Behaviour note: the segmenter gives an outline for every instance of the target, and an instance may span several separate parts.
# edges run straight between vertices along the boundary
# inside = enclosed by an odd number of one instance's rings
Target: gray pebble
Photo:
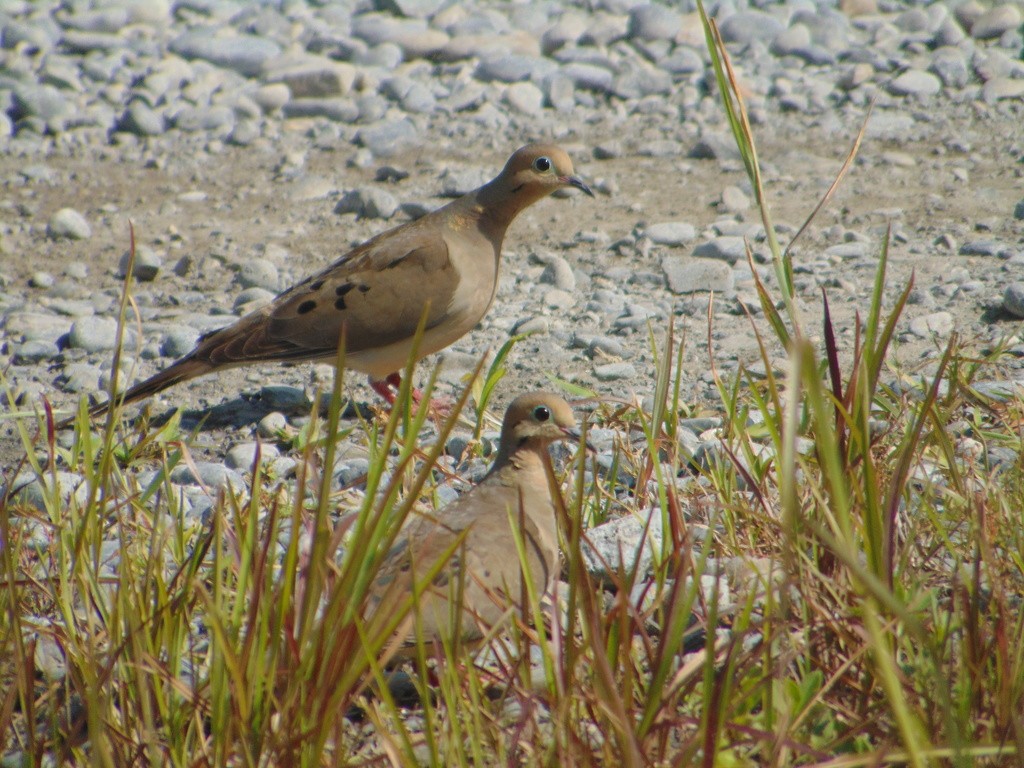
[[[750,200],[744,192],[738,187],[730,185],[723,188],[721,199],[721,208],[726,211],[732,213],[742,213],[749,209],[751,204]]]
[[[1003,297],[1003,307],[1006,312],[1018,318],[1024,318],[1024,282],[1012,282],[1006,288]]]
[[[50,273],[40,271],[32,274],[29,280],[30,287],[44,289],[52,287],[55,284],[56,280]]]
[[[620,573],[636,573],[640,575],[650,575],[655,555],[660,555],[662,548],[662,532],[661,515],[653,510],[648,510],[649,521],[630,514],[612,520],[588,530],[586,539],[581,545],[584,562],[589,573],[599,579],[614,579]]]
[[[773,40],[784,28],[782,22],[774,16],[759,10],[751,10],[733,13],[718,23],[723,40],[727,43],[749,44],[754,41],[761,41],[767,43]]]
[[[61,29],[50,16],[43,14],[35,15],[29,20],[23,21],[9,18],[5,19],[2,28],[2,48],[7,49],[12,49],[22,43],[28,51],[44,51],[49,49],[59,41],[62,35]]]
[[[728,263],[715,259],[699,258],[685,260],[671,256],[663,259],[662,266],[669,289],[676,294],[687,294],[699,292],[714,292],[729,295],[733,294],[735,282],[735,273]]]
[[[335,122],[348,123],[354,122],[362,117],[362,113],[358,104],[350,98],[307,98],[305,99],[294,99],[285,104],[282,111],[285,118],[322,117]]]
[[[945,86],[955,88],[962,88],[968,83],[971,77],[967,61],[963,53],[958,47],[946,46],[938,49],[933,53],[929,67],[930,71],[937,75]]]
[[[740,159],[739,151],[733,138],[719,133],[707,132],[695,143],[688,156],[695,159]]]
[[[810,31],[805,25],[798,23],[781,31],[773,40],[770,47],[771,52],[777,56],[793,55],[799,50],[807,48],[811,43],[811,36]]]
[[[974,382],[971,387],[973,391],[996,402],[1005,402],[1013,400],[1019,400],[1024,394],[1024,382],[1009,380],[997,380],[993,381],[982,381]]]
[[[141,100],[136,100],[129,105],[122,115],[118,123],[118,130],[126,131],[141,136],[158,136],[165,132],[166,127],[164,117]]]
[[[660,4],[650,3],[635,6],[629,11],[627,33],[631,39],[646,41],[663,40],[673,40],[680,32],[682,28],[682,18],[676,11]]]
[[[214,491],[223,488],[238,492],[244,491],[245,483],[241,475],[236,471],[227,467],[221,463],[205,461],[195,461],[194,465],[188,464],[179,464],[171,472],[170,478],[171,482],[183,485],[203,485]]]
[[[513,54],[484,57],[478,65],[474,74],[477,79],[483,82],[496,82],[513,83],[532,80],[537,82],[543,79],[544,75],[552,73],[557,67],[551,61],[532,56]]]
[[[91,228],[83,215],[72,208],[63,208],[54,213],[48,222],[47,233],[52,239],[65,239],[84,240],[92,236]]]
[[[61,353],[56,344],[33,340],[12,346],[12,362],[16,365],[32,365],[56,358]]]
[[[673,247],[681,246],[693,240],[696,236],[696,228],[691,224],[683,222],[660,222],[645,227],[643,231],[645,236],[650,239],[653,243]]]
[[[261,288],[271,291],[275,291],[279,288],[280,278],[277,267],[268,260],[261,258],[249,258],[242,262],[234,280],[244,288],[250,288],[254,287]]]
[[[718,259],[734,264],[739,261],[746,259],[746,243],[743,237],[735,236],[719,236],[708,242],[698,245],[693,252],[694,257]]]
[[[389,157],[400,153],[417,145],[419,141],[418,133],[412,122],[406,118],[383,122],[360,130],[357,137],[360,144],[370,150],[375,157]]]
[[[69,332],[70,324],[67,319],[47,313],[26,311],[18,311],[7,314],[5,321],[5,329],[8,336],[26,341],[40,341],[57,346]]]
[[[246,314],[262,306],[269,304],[277,295],[275,291],[260,287],[256,286],[242,290],[235,298],[232,308],[236,314]]]
[[[1000,256],[1006,249],[1005,245],[997,241],[985,239],[986,240],[974,240],[966,242],[960,247],[959,254],[966,256]]]
[[[593,357],[605,356],[623,358],[630,355],[623,343],[614,337],[606,336],[593,336],[587,345],[588,353]]]
[[[257,434],[261,437],[267,439],[276,439],[280,433],[286,429],[288,424],[286,416],[282,413],[277,411],[273,411],[262,418],[257,426]]]
[[[259,125],[255,120],[245,119],[236,123],[228,138],[229,143],[236,146],[247,146],[259,138],[260,134],[260,129]]]
[[[116,33],[129,22],[129,16],[127,10],[122,7],[112,7],[96,10],[78,10],[60,18],[62,25],[69,28],[84,31],[95,32]]]
[[[266,443],[245,442],[232,445],[225,455],[224,463],[228,468],[243,471],[251,470],[258,451],[261,459],[261,463],[273,460],[280,456],[280,452],[276,446]]]
[[[88,265],[82,262],[73,262],[65,266],[64,272],[67,277],[76,280],[82,280],[87,278],[89,274],[89,269]]]
[[[575,298],[573,294],[567,291],[556,288],[552,288],[544,292],[543,299],[544,305],[550,309],[563,310],[571,308],[575,303]]]
[[[264,113],[272,113],[284,107],[291,100],[291,92],[287,85],[283,83],[269,83],[258,88],[253,95],[254,100]]]
[[[262,405],[268,408],[285,413],[308,413],[312,404],[303,389],[297,387],[277,385],[271,385],[260,388],[259,398]]]
[[[613,77],[612,70],[602,66],[579,62],[575,62],[562,67],[561,73],[572,81],[573,85],[578,89],[608,93],[612,91]]]
[[[177,129],[188,132],[215,132],[226,136],[234,125],[235,119],[235,112],[227,106],[186,106],[173,116],[173,123]]]
[[[535,115],[540,113],[543,107],[544,99],[544,93],[537,86],[530,82],[512,83],[505,91],[503,98],[506,103],[518,112],[528,115]]]
[[[571,267],[563,257],[557,255],[548,256],[547,263],[540,277],[540,283],[552,285],[563,291],[572,292],[576,290],[576,278]]]
[[[985,12],[975,21],[971,28],[971,34],[975,39],[984,40],[999,38],[1006,32],[1020,28],[1022,21],[1022,15],[1019,6],[1015,3],[1009,3],[996,6]]]
[[[510,331],[510,335],[527,334],[547,334],[550,330],[550,322],[549,318],[542,316],[531,316],[520,320],[514,324]]]
[[[61,374],[61,387],[66,392],[79,393],[83,392],[90,393],[98,391],[101,377],[101,371],[97,366],[80,362],[76,362],[65,366]]]
[[[299,99],[308,98],[327,98],[348,96],[357,78],[357,68],[346,62],[334,61],[326,57],[311,56],[297,64],[286,64],[283,69],[270,69],[265,76],[268,83],[285,85],[291,98]]]
[[[212,35],[210,29],[199,27],[181,34],[170,42],[169,50],[186,59],[202,59],[220,67],[232,70],[249,77],[259,75],[267,62],[282,53],[280,47],[273,41],[253,35],[241,35],[230,37]]]
[[[138,281],[149,282],[155,280],[162,265],[162,257],[148,246],[137,245],[135,249],[135,259],[132,274]],[[130,251],[126,251],[120,259],[118,269],[118,276],[122,278],[126,275],[130,258]]]
[[[572,80],[563,74],[557,73],[544,79],[542,83],[547,103],[558,112],[566,113],[574,109],[576,105],[575,86]]]
[[[177,359],[189,353],[195,346],[200,335],[199,331],[189,326],[174,326],[166,331],[161,341],[160,352],[165,357]]]
[[[450,435],[445,444],[445,454],[457,460],[462,458],[466,450],[472,441],[472,435],[465,433],[456,433]]]
[[[638,374],[632,363],[624,362],[596,365],[593,370],[595,378],[604,382],[633,378]]]
[[[987,81],[982,88],[982,97],[986,103],[993,104],[1001,100],[1007,99],[1017,101],[1024,98],[1024,79],[1019,79],[1007,77],[998,77]]]
[[[826,255],[844,259],[857,259],[866,257],[869,252],[869,247],[868,243],[857,241],[850,241],[852,242],[843,243],[828,247],[824,250]]]
[[[942,311],[915,318],[910,322],[909,329],[912,334],[921,338],[929,339],[934,337],[945,338],[954,330],[954,320],[952,314],[946,311]]]
[[[369,470],[369,460],[358,458],[350,458],[343,463],[338,465],[334,476],[339,486],[344,487],[351,486],[365,478]]]
[[[440,178],[441,194],[445,197],[459,197],[479,187],[489,180],[489,172],[481,168],[453,168],[444,170]]]
[[[65,509],[73,496],[79,504],[84,504],[87,499],[89,488],[81,475],[61,470],[52,473],[48,471],[42,479],[30,471],[22,471],[10,483],[10,498],[17,504],[24,504],[43,512],[47,512],[47,500],[55,489],[58,498]],[[5,494],[9,489],[4,487]]]
[[[334,209],[336,213],[341,214],[354,213],[361,218],[378,219],[390,219],[397,211],[399,207],[399,202],[392,194],[378,187],[362,187],[345,193]]]
[[[63,121],[70,117],[74,109],[73,105],[61,91],[53,86],[42,85],[16,87],[13,92],[11,105],[9,110],[11,118],[16,122],[26,118],[35,117],[50,125],[63,126]]]
[[[615,140],[611,140],[595,145],[593,152],[594,159],[605,160],[614,159],[622,156],[624,152],[622,142]]]
[[[955,46],[963,42],[967,36],[962,26],[953,17],[946,17],[939,25],[935,31],[933,42],[936,47]]]
[[[930,96],[936,94],[941,90],[942,84],[938,77],[930,72],[914,69],[910,69],[889,82],[888,89],[893,95],[908,96]]]
[[[683,77],[703,72],[705,68],[705,64],[700,52],[685,46],[677,46],[671,55],[659,62],[659,66],[666,72],[674,76]]]
[[[96,316],[81,318],[74,322],[69,333],[68,342],[70,347],[84,350],[89,353],[108,351],[115,348],[117,340],[117,322],[114,318]],[[126,327],[125,332],[125,346],[131,346],[131,338],[134,334]]]

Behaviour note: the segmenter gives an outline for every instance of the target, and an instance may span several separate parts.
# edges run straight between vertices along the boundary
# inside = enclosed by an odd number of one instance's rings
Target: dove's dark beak
[[[582,181],[583,180],[576,176],[561,176],[560,181],[565,185],[577,188],[592,198],[596,196],[587,184]]]

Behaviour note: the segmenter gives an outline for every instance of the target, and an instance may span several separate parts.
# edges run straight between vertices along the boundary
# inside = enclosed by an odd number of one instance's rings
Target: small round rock
[[[601,381],[612,381],[622,379],[632,378],[636,376],[636,370],[634,366],[627,362],[618,362],[599,365],[594,367],[594,376]]]
[[[681,246],[695,238],[697,233],[694,225],[684,222],[670,221],[668,222],[659,222],[645,227],[644,234],[655,244],[673,247]]]
[[[258,451],[262,463],[279,457],[280,453],[276,446],[268,444],[261,444],[254,442],[244,442],[236,444],[229,449],[225,456],[225,465],[231,469],[246,471],[251,469]]]
[[[79,212],[71,208],[63,208],[54,213],[48,222],[47,233],[53,239],[66,239],[81,240],[88,239],[92,234],[90,226],[84,216]]]
[[[1024,318],[1024,282],[1015,282],[1009,284],[1005,290],[1003,298],[1003,306],[1006,312],[1018,318]]]
[[[135,250],[135,259],[132,271],[133,277],[142,282],[150,282],[156,278],[162,265],[162,258],[157,252],[147,246],[138,245]],[[125,251],[120,260],[118,270],[118,276],[122,278],[126,276],[131,255],[131,251]]]
[[[263,438],[277,438],[280,432],[286,428],[288,423],[287,418],[284,414],[278,411],[275,411],[268,414],[261,419],[257,426],[257,434]]]
[[[279,283],[279,275],[277,267],[266,259],[258,258],[251,258],[242,263],[236,277],[236,281],[244,288],[258,287],[271,291],[277,291]]]
[[[30,286],[34,288],[39,288],[43,289],[52,287],[56,281],[53,275],[46,272],[41,271],[33,273],[29,281]]]

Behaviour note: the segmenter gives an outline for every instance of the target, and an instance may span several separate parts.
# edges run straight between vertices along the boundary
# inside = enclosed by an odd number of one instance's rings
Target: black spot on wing
[[[345,283],[345,284],[338,286],[335,290],[336,295],[340,297],[344,296],[356,287],[353,283]]]
[[[347,309],[346,301],[344,297],[339,297],[334,304],[335,308],[339,310],[343,310]]]
[[[314,310],[317,306],[315,301],[311,300],[306,300],[299,305],[297,309],[298,314],[303,315],[308,313]]]

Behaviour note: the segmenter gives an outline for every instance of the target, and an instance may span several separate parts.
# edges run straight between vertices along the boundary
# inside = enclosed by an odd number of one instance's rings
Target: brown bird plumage
[[[231,325],[202,337],[193,351],[158,374],[130,388],[120,399],[121,404],[139,400],[183,381],[231,367],[264,362],[334,361],[341,337],[345,336],[346,367],[367,373],[375,390],[391,402],[400,371],[408,362],[418,324],[426,312],[426,329],[417,353],[419,358],[440,351],[470,331],[488,311],[496,292],[502,243],[508,226],[522,210],[560,188],[574,187],[593,197],[591,190],[575,174],[571,160],[560,147],[549,144],[531,144],[516,150],[496,179],[429,214],[380,234],[345,254],[331,265],[280,294],[272,303],[243,317]],[[92,408],[92,416],[106,412],[108,403]]]
[[[569,438],[576,440],[580,437],[571,408],[560,396],[547,392],[535,392],[518,397],[509,405],[503,423],[499,450],[492,468],[477,486],[433,516],[422,516],[408,524],[387,556],[370,589],[367,614],[400,606],[454,545],[459,545],[432,583],[426,586],[414,609],[419,612],[423,638],[429,641],[448,635],[452,620],[448,597],[460,593],[462,600],[458,630],[464,640],[478,639],[507,613],[510,606],[522,614],[523,573],[510,521],[521,524],[520,534],[524,543],[530,579],[538,595],[545,592],[557,571],[558,539],[555,508],[545,466],[548,446],[554,441]],[[400,639],[407,649],[416,639],[412,628]]]

